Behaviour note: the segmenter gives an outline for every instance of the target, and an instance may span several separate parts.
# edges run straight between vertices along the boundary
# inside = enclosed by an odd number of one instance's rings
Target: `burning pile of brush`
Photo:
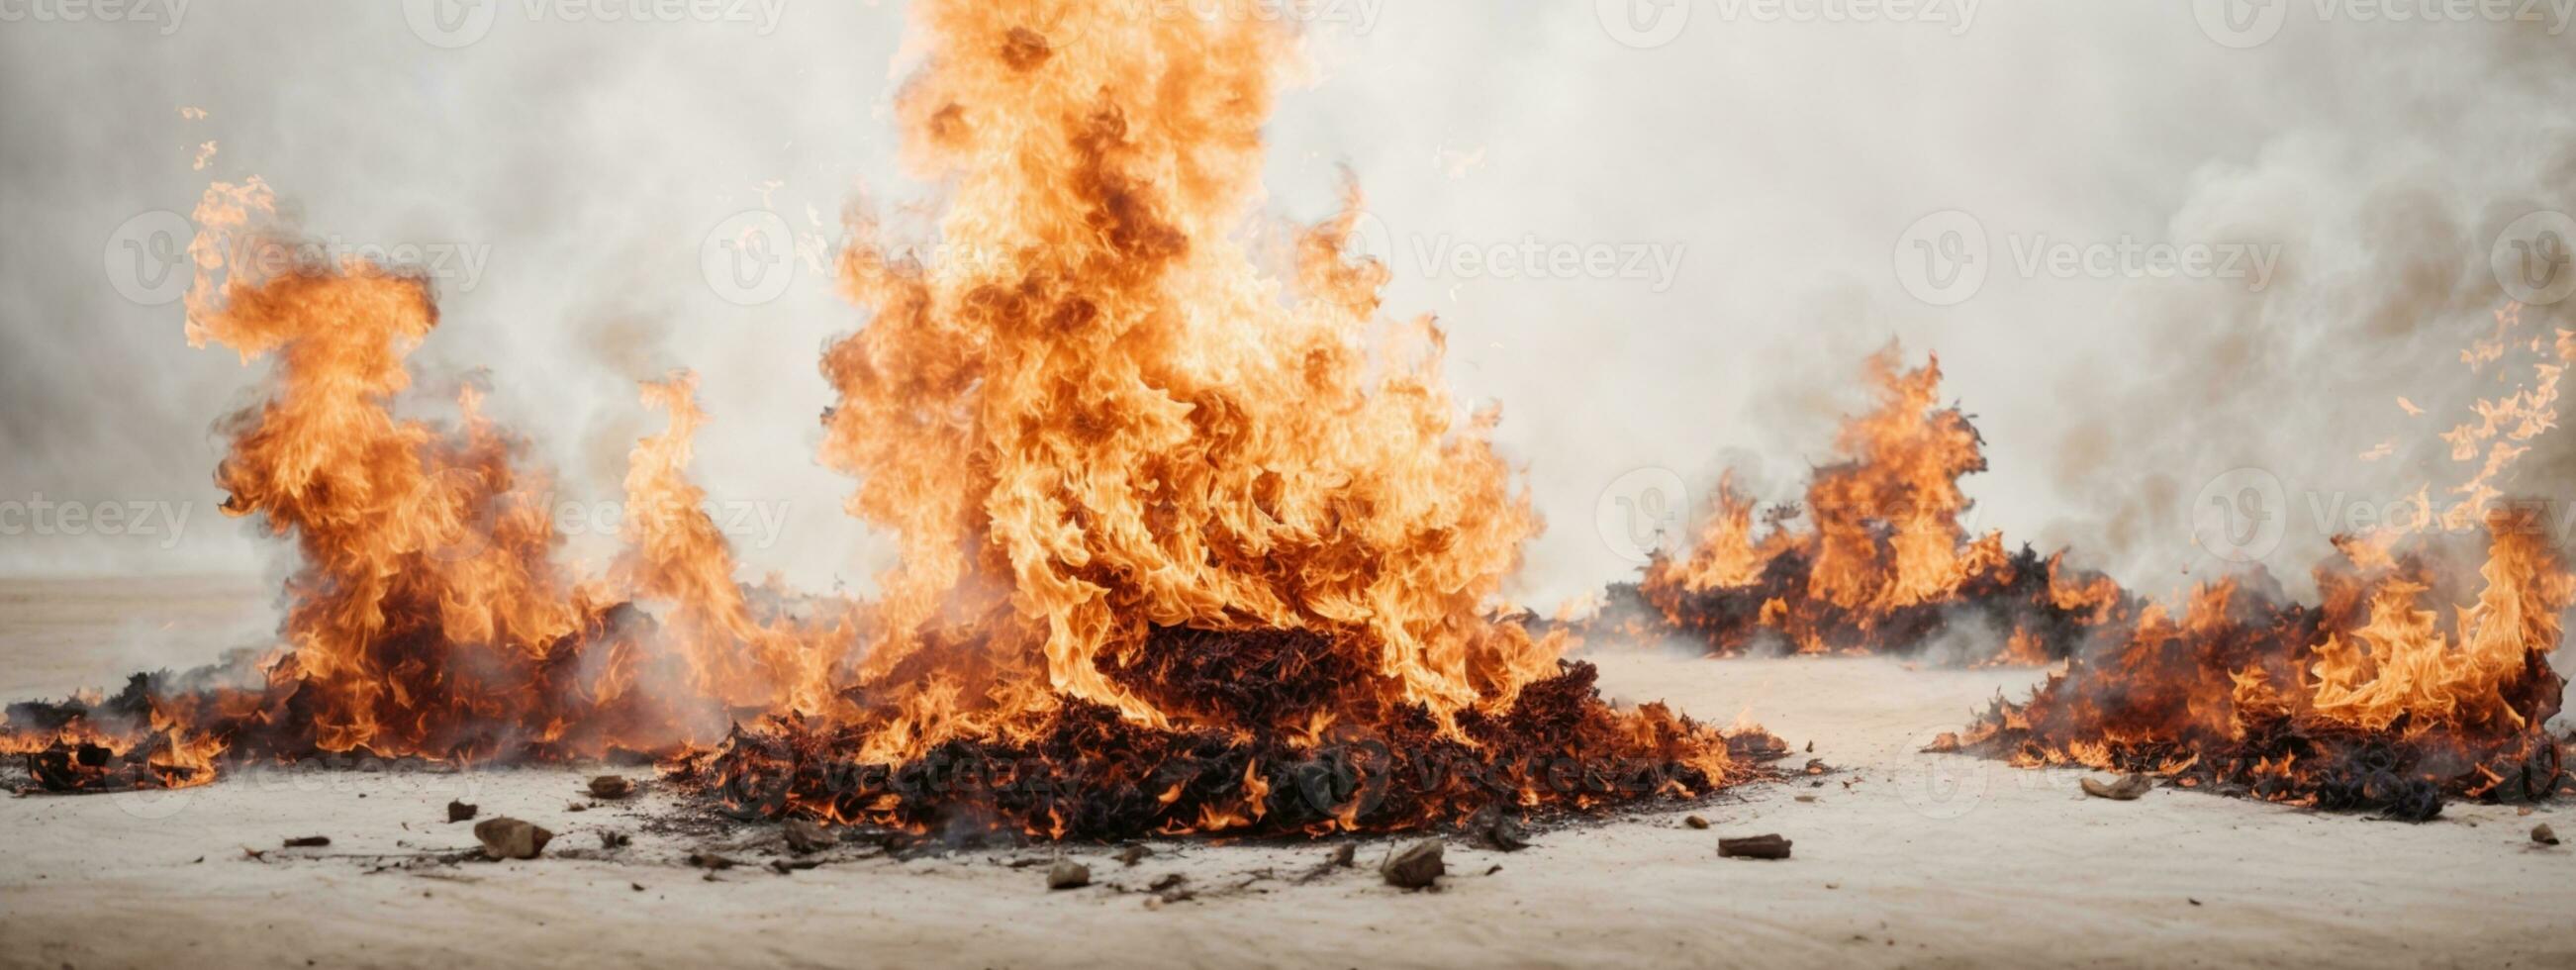
[[[2063,552],[2043,558],[2026,545],[2009,553],[1999,531],[1971,537],[1959,519],[1971,507],[1958,480],[1986,469],[1982,438],[1961,410],[1937,404],[1941,376],[1937,359],[1906,372],[1893,346],[1868,361],[1878,407],[1845,423],[1836,442],[1838,460],[1815,471],[1803,501],[1758,511],[1754,501],[1723,480],[1706,524],[1686,559],[1658,553],[1639,584],[1614,590],[1614,596],[1642,600],[1648,620],[1638,624],[1635,610],[1621,611],[1631,633],[1680,634],[1723,656],[1762,648],[1797,653],[1909,653],[1956,629],[1993,646],[1990,662],[2036,664],[2067,657],[2093,629],[2118,622],[2134,610],[2134,601],[2107,576],[2066,565]]]
[[[2476,418],[2441,435],[2450,459],[2473,470],[2438,503],[2429,485],[2417,489],[2408,521],[2336,539],[2337,556],[2313,569],[2320,605],[2299,605],[2263,570],[2194,587],[2179,608],[2145,603],[2106,577],[2024,550],[2007,556],[1997,533],[1970,539],[1956,518],[1967,506],[1956,480],[1985,467],[1975,430],[1957,409],[1937,407],[1938,365],[1900,373],[1892,352],[1871,361],[1881,406],[1846,423],[1838,444],[1843,460],[1816,471],[1805,508],[1772,509],[1757,534],[1753,503],[1726,488],[1687,558],[1657,558],[1633,591],[1647,609],[1627,611],[1620,633],[1693,638],[1726,655],[1770,641],[1802,653],[1910,652],[1960,623],[1993,647],[1986,662],[2067,664],[2025,702],[1998,701],[1963,734],[1944,735],[1931,750],[1982,753],[2028,767],[2070,765],[2164,777],[2174,784],[2288,803],[2422,820],[2450,797],[2527,801],[2576,792],[2576,778],[2561,769],[2571,743],[2546,733],[2565,686],[2546,659],[2561,641],[2561,614],[2576,602],[2576,583],[2538,509],[2507,501],[2500,483],[2533,438],[2555,426],[2558,380],[2576,353],[2576,334],[2525,335],[2522,307],[2510,305],[2462,359],[2481,373],[2517,355],[2530,356],[2531,380],[2475,406]]]
[[[1529,814],[1707,792],[1747,779],[1781,745],[1756,731],[1733,738],[1655,705],[1614,711],[1554,637],[1495,619],[1493,601],[1538,522],[1486,441],[1494,414],[1458,421],[1439,369],[1442,338],[1427,320],[1388,329],[1377,314],[1384,267],[1343,257],[1351,212],[1301,235],[1292,280],[1265,278],[1236,232],[1251,214],[1273,84],[1293,37],[1270,17],[1130,17],[1115,4],[934,0],[918,7],[928,64],[899,104],[914,167],[949,193],[938,251],[973,255],[929,264],[898,258],[863,219],[839,268],[872,321],[828,350],[822,370],[838,391],[822,458],[861,481],[848,510],[901,539],[902,559],[869,602],[745,587],[686,470],[699,413],[686,374],[645,387],[672,425],[634,448],[625,487],[640,520],[624,553],[600,576],[568,568],[518,441],[483,417],[470,387],[443,418],[403,412],[407,358],[438,318],[425,281],[356,261],[263,275],[222,261],[238,237],[278,233],[265,184],[217,184],[202,203],[187,334],[272,366],[266,400],[227,419],[226,512],[259,520],[302,551],[278,650],[184,677],[140,677],[117,697],[12,708],[7,741],[46,789],[200,784],[222,763],[349,753],[470,761],[644,753],[669,759],[738,811],[925,829],[986,825],[1052,837],[1402,829],[1453,822],[1490,809]]]

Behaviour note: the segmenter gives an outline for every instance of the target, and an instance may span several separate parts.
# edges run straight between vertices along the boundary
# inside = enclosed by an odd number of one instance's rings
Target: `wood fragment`
[[[1778,860],[1790,858],[1793,841],[1776,834],[1765,834],[1753,836],[1719,839],[1718,855],[1722,858],[1733,858]]]

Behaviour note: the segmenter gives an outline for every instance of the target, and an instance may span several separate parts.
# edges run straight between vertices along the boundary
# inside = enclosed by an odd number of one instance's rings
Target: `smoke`
[[[1974,527],[2060,545],[2146,592],[2226,565],[2193,547],[2192,505],[2231,469],[2258,468],[2280,481],[2285,536],[2262,561],[2295,586],[2343,511],[2462,477],[2434,436],[2499,385],[2457,363],[2508,297],[2489,264],[2498,237],[2526,212],[2576,209],[2576,45],[2557,23],[2385,22],[2289,3],[2278,34],[2246,50],[2220,43],[2185,3],[1984,5],[1968,22],[1763,19],[1760,5],[1681,3],[1682,28],[1661,42],[1578,2],[1494,18],[1488,4],[1309,5],[1310,83],[1282,98],[1266,179],[1269,215],[1310,221],[1334,210],[1345,163],[1369,195],[1371,244],[1393,271],[1390,314],[1436,313],[1450,334],[1450,378],[1473,402],[1503,404],[1499,437],[1552,528],[1531,546],[1516,594],[1542,609],[1634,570],[1598,514],[1631,471],[1669,471],[1697,506],[1722,469],[1781,499],[1828,448],[1837,416],[1865,404],[1859,362],[1889,339],[1942,356],[1948,386],[1987,435],[1992,471],[1969,480]],[[189,7],[181,24],[0,22],[0,212],[0,449],[0,502],[182,503],[193,511],[176,537],[9,518],[0,508],[0,572],[42,573],[265,569],[266,544],[216,511],[214,417],[255,400],[255,372],[179,339],[179,307],[122,293],[114,264],[134,218],[187,210],[210,177],[265,176],[317,240],[444,258],[441,326],[416,358],[428,395],[474,380],[590,523],[617,497],[627,449],[658,427],[632,382],[690,365],[711,418],[693,470],[715,501],[739,507],[744,568],[860,587],[890,562],[890,547],[840,511],[851,484],[813,460],[830,389],[814,371],[820,346],[864,320],[807,267],[770,301],[739,305],[708,282],[708,240],[745,211],[830,235],[841,206],[865,187],[906,199],[888,109],[904,15],[896,5],[788,4],[740,21],[572,21],[548,4],[499,4],[486,35],[442,48],[405,18],[418,4],[302,3]],[[1966,212],[1987,237],[1984,283],[1950,306],[1910,293],[1900,262],[1918,219]],[[2554,498],[2576,461],[2562,434],[2526,456],[2506,491]],[[2127,243],[2208,249],[2210,269],[2164,276],[2122,254]],[[2278,258],[2265,277],[2221,274],[2229,247]],[[594,524],[567,532],[597,562],[616,541]],[[2525,333],[2567,324],[2566,303],[2533,307]]]

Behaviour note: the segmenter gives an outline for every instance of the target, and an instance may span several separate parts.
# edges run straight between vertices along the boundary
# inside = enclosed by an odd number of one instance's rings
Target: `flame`
[[[1957,481],[1986,468],[1981,439],[1965,413],[1939,404],[1940,372],[1937,357],[1909,372],[1893,346],[1868,360],[1868,377],[1878,393],[1878,407],[1846,421],[1836,441],[1838,461],[1815,471],[1803,506],[1779,506],[1762,515],[1767,531],[1755,528],[1756,503],[1722,479],[1709,518],[1687,558],[1652,561],[1636,590],[1664,625],[1700,638],[1718,653],[1738,653],[1773,635],[1800,652],[1892,652],[1916,649],[1955,621],[1980,625],[1996,646],[1992,662],[2042,663],[2065,656],[2084,635],[2126,609],[2126,594],[2105,576],[2067,567],[2061,554],[2042,560],[2028,548],[2009,554],[1998,531],[1972,537],[1959,521],[1971,505]]]
[[[225,761],[351,752],[466,760],[653,752],[733,811],[926,829],[1003,827],[1054,839],[1166,832],[1389,830],[1441,824],[1500,806],[1523,814],[1701,794],[1750,778],[1785,746],[1754,728],[1724,734],[1657,705],[1616,711],[1598,697],[1591,666],[1562,660],[1566,633],[1533,634],[1499,597],[1539,521],[1489,442],[1497,412],[1460,413],[1440,371],[1444,337],[1429,318],[1391,324],[1378,314],[1385,266],[1343,256],[1359,204],[1295,236],[1285,278],[1262,273],[1247,226],[1259,193],[1260,129],[1296,36],[1243,2],[1217,16],[1138,17],[1118,4],[937,0],[915,7],[928,64],[899,104],[912,165],[949,195],[935,260],[905,258],[863,217],[837,268],[869,323],[827,350],[821,370],[837,392],[820,457],[859,480],[847,511],[898,538],[902,557],[869,603],[746,584],[687,471],[703,414],[686,371],[643,385],[643,402],[670,417],[628,457],[629,543],[602,576],[564,564],[545,498],[549,485],[466,386],[445,419],[420,416],[406,359],[437,326],[426,280],[362,261],[272,269],[231,259],[288,238],[262,182],[214,185],[201,205],[186,334],[270,367],[267,399],[226,420],[225,509],[294,542],[302,555],[276,655],[181,677],[139,677],[119,698],[13,708],[7,736],[52,790],[203,782]]]
[[[2576,581],[2533,509],[2504,503],[2500,482],[2531,440],[2556,424],[2556,384],[2576,345],[2516,340],[2522,307],[2512,304],[2496,313],[2497,329],[2461,355],[2471,370],[2482,370],[2518,352],[2557,353],[2557,360],[2532,364],[2532,381],[2472,406],[2479,418],[2442,435],[2455,461],[2475,469],[2447,493],[2465,498],[2436,514],[2429,483],[2415,491],[2411,518],[2364,534],[2336,537],[2338,553],[2313,569],[2322,602],[2313,608],[2290,602],[2264,574],[2196,586],[2178,623],[2161,607],[2148,607],[2125,635],[2077,657],[2025,702],[1998,704],[1948,749],[1984,752],[2024,765],[2070,764],[2164,775],[2180,784],[2329,809],[2372,810],[2419,821],[2438,813],[2445,798],[2535,799],[2553,797],[2572,783],[2560,768],[2566,752],[2542,727],[2560,708],[2564,683],[2546,659],[2562,640],[2561,615],[2576,602]],[[2471,579],[2448,567],[2464,526],[2483,544],[2483,564]]]

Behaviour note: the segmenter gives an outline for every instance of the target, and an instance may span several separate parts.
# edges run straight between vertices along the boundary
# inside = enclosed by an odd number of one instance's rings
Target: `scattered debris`
[[[1705,818],[1696,814],[1685,816],[1683,822],[1687,827],[1697,830],[1704,830],[1710,827],[1710,822]]]
[[[504,816],[481,821],[475,825],[474,832],[486,856],[495,859],[535,859],[553,838],[553,833],[545,828],[517,819]]]
[[[1814,803],[1818,801],[1818,796],[1810,794],[1794,795],[1794,800],[1801,803]]]
[[[568,802],[565,807],[565,811],[570,812],[583,812],[587,810],[588,806],[579,802]]]
[[[1047,876],[1047,885],[1050,891],[1083,887],[1090,883],[1091,875],[1087,866],[1068,860],[1058,860],[1050,869]]]
[[[1420,889],[1432,886],[1445,871],[1443,860],[1445,844],[1435,837],[1419,840],[1393,848],[1380,865],[1380,872],[1386,883],[1406,889]]]
[[[645,887],[642,884],[630,882],[630,887],[632,891],[639,892],[645,891]]]
[[[800,855],[814,853],[836,844],[839,840],[818,823],[806,818],[789,818],[784,824],[783,835],[785,843],[790,851]]]
[[[1188,880],[1183,873],[1173,872],[1159,877],[1149,884],[1148,891],[1161,893],[1180,885]]]
[[[284,848],[293,848],[326,847],[330,845],[332,840],[327,836],[317,835],[313,836],[295,837],[285,839],[283,843]]]
[[[589,780],[588,791],[593,797],[606,800],[624,799],[634,790],[633,782],[621,775],[601,775]]]
[[[715,871],[730,869],[740,865],[738,861],[728,857],[710,852],[696,851],[687,856],[687,863],[694,867]]]
[[[452,823],[474,819],[479,811],[479,805],[465,803],[459,800],[451,800],[447,805],[447,822]]]
[[[1722,858],[1737,858],[1772,860],[1788,859],[1791,855],[1792,841],[1777,834],[1766,834],[1755,836],[1719,839],[1718,855]]]
[[[1131,843],[1121,848],[1113,857],[1126,866],[1131,867],[1136,865],[1143,859],[1153,854],[1150,848],[1141,844]]]
[[[602,849],[615,849],[625,847],[631,844],[632,840],[631,836],[625,832],[614,830],[602,830],[597,833]]]
[[[1468,833],[1480,846],[1504,852],[1516,852],[1528,846],[1526,831],[1518,819],[1498,804],[1490,804],[1470,817],[1466,827]]]
[[[819,860],[797,860],[777,859],[771,861],[768,865],[771,870],[781,875],[787,875],[793,872],[817,868],[823,863]]]
[[[2079,780],[2082,790],[2089,796],[2122,801],[2137,799],[2152,788],[2153,780],[2145,774],[2129,774],[2116,781],[2107,783],[2088,777]]]
[[[2536,825],[2531,831],[2530,838],[2534,843],[2551,846],[2559,845],[2560,841],[2549,824],[2544,823]]]
[[[1355,863],[1356,843],[1346,842],[1336,847],[1328,859],[1327,865],[1334,867],[1345,868],[1354,867]]]

